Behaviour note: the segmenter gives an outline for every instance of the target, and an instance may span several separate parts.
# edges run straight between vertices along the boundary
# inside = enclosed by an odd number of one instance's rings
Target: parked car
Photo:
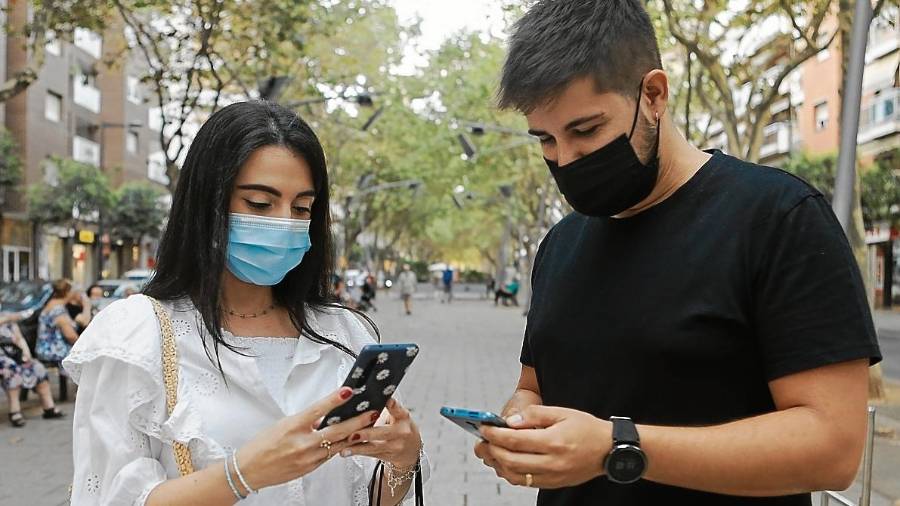
[[[136,269],[125,272],[123,278],[132,281],[136,281],[140,282],[142,286],[148,282],[152,277],[155,273],[155,271],[150,269]]]
[[[52,293],[52,288],[49,282],[37,280],[28,280],[9,283],[0,285],[0,314],[17,313],[20,317],[19,325],[29,346],[34,350],[37,334],[38,318],[42,309],[49,299]]]
[[[123,297],[121,295],[117,295],[119,289],[120,289],[124,286],[133,286],[139,283],[138,281],[127,279],[106,279],[96,282],[96,285],[102,289],[103,293],[102,299],[96,304],[98,310],[101,310],[116,300]]]

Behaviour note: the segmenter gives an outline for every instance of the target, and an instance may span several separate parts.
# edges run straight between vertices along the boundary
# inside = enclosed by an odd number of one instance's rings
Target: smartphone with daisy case
[[[405,344],[374,344],[365,346],[360,352],[343,385],[354,390],[350,399],[324,417],[319,429],[345,421],[368,411],[382,411],[420,350],[416,344],[407,343]]]

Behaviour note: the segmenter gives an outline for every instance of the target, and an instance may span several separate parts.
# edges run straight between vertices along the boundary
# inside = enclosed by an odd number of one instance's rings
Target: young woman
[[[142,294],[112,304],[97,315],[64,364],[80,387],[74,413],[74,504],[223,505],[248,497],[242,504],[369,505],[369,483],[373,483],[382,505],[394,505],[412,494],[410,485],[422,455],[420,433],[406,410],[393,400],[375,427],[367,428],[380,413],[370,412],[317,432],[320,418],[351,396],[349,389],[339,389],[361,347],[375,341],[355,314],[332,302],[331,241],[328,182],[323,149],[311,128],[293,112],[265,101],[234,104],[213,114],[199,131],[185,159],[159,252],[155,275]],[[166,413],[159,326],[149,296],[158,300],[171,315],[178,350],[178,401],[169,417]],[[195,472],[181,478],[173,453],[173,442],[188,444]],[[374,477],[377,459],[384,463],[384,476]]]
[[[71,282],[65,279],[58,279],[52,283],[52,295],[40,313],[38,320],[38,333],[35,351],[39,359],[48,362],[59,362],[66,357],[79,337],[78,324],[69,314],[67,306],[71,299],[72,291]],[[86,324],[89,320],[89,314],[86,321],[80,320]]]

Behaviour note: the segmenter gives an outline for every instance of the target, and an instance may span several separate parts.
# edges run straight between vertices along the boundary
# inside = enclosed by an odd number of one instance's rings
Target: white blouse
[[[353,363],[353,358],[333,346],[305,339],[236,337],[224,330],[225,341],[243,349],[243,356],[220,345],[218,354],[227,382],[205,352],[201,339],[202,319],[189,300],[163,304],[170,311],[176,335],[179,369],[178,400],[172,415],[167,417],[161,366],[161,344],[159,328],[150,300],[140,294],[115,302],[100,312],[76,343],[62,365],[79,386],[73,422],[74,476],[71,505],[143,505],[152,489],[162,481],[179,477],[171,445],[174,440],[189,444],[195,470],[205,468],[251,440],[258,433],[288,415],[295,414],[341,386]],[[284,484],[263,489],[240,504],[263,505],[267,504],[359,506],[368,505],[368,485],[377,460],[362,456],[336,457],[307,475]],[[320,334],[355,351],[375,341],[359,320],[347,310],[329,309],[322,312],[308,311],[309,325]],[[424,480],[430,475],[427,461],[422,462]],[[406,501],[414,497],[412,487]]]

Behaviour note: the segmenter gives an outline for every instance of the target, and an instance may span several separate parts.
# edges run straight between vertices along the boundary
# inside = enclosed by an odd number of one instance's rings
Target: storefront
[[[900,268],[897,263],[900,258],[900,233],[888,223],[878,223],[866,230],[866,241],[868,248],[869,278],[872,282],[871,286],[873,303],[876,308],[889,308],[900,301]]]
[[[2,274],[0,281],[7,283],[34,278],[33,265],[32,232],[30,223],[24,220],[4,217],[2,221],[2,235],[0,235],[0,267]]]

